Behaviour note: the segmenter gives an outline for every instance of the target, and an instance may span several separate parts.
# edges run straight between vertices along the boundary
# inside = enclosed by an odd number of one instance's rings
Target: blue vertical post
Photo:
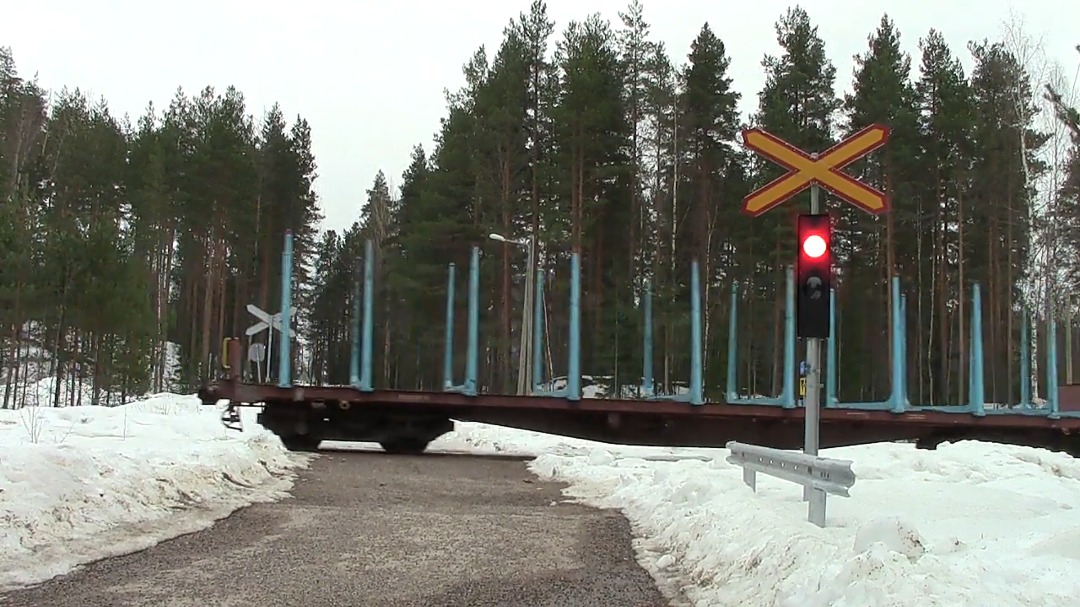
[[[443,381],[444,389],[450,389],[453,385],[453,344],[454,322],[455,278],[455,271],[456,267],[454,263],[450,263],[448,267],[448,275],[445,316],[445,328]]]
[[[725,393],[728,401],[738,399],[737,384],[737,313],[738,291],[738,281],[733,281],[732,286],[729,321],[728,348],[728,355]]]
[[[985,402],[984,387],[984,364],[982,330],[981,291],[979,283],[973,284],[971,329],[972,335],[972,347],[971,388],[969,396],[969,404],[974,415],[981,416],[985,415],[984,406]]]
[[[544,273],[540,267],[536,269],[536,281],[534,298],[533,323],[533,390],[543,383],[543,344],[544,310],[543,296],[544,290]]]
[[[365,243],[363,299],[363,330],[361,372],[359,390],[367,392],[373,391],[373,345],[374,337],[373,308],[374,274],[374,248],[373,241],[369,239]]]
[[[1049,417],[1054,418],[1059,417],[1060,412],[1059,397],[1058,363],[1057,356],[1057,339],[1056,320],[1052,308],[1047,315],[1048,324],[1047,333],[1048,344],[1047,349],[1047,405],[1049,409]]]
[[[576,250],[572,255],[570,306],[568,369],[567,374],[567,399],[571,401],[579,401],[581,397],[580,346],[580,259],[579,254]]]
[[[830,327],[829,338],[827,342],[826,377],[825,376],[826,392],[825,407],[834,407],[838,404],[837,393],[838,369],[837,355],[838,333],[836,313],[837,306],[835,289],[831,289],[829,316]]]
[[[901,297],[899,313],[900,327],[900,366],[902,382],[901,383],[901,401],[906,405],[910,405],[909,385],[908,352],[907,298],[905,293]]]
[[[968,408],[972,407],[972,396],[975,392],[975,352],[974,311],[972,311],[972,319],[968,324]]]
[[[291,340],[290,336],[291,320],[292,255],[293,243],[293,236],[291,230],[286,230],[282,258],[281,281],[281,341],[279,349],[279,359],[278,363],[279,379],[278,385],[282,388],[287,388],[291,386]]]
[[[1028,408],[1032,407],[1031,396],[1031,360],[1030,325],[1030,316],[1025,308],[1021,308],[1021,315],[1020,374],[1020,407]]]
[[[701,294],[699,263],[695,258],[691,265],[691,348],[690,404],[699,405],[704,404],[703,387],[703,346],[702,323]]]
[[[891,280],[891,307],[893,311],[890,332],[892,337],[891,386],[890,401],[892,413],[903,413],[906,409],[904,395],[904,384],[902,360],[903,356],[901,313],[901,297],[900,280],[898,276],[893,276]]]
[[[465,394],[473,395],[477,394],[478,358],[479,304],[478,300],[479,292],[479,245],[474,245],[471,252],[469,282],[468,305],[468,320],[467,353],[464,387]]]
[[[351,320],[351,335],[352,339],[350,355],[350,368],[349,379],[350,385],[355,387],[359,385],[360,380],[361,334],[362,329],[361,318],[361,273],[357,271],[353,273],[354,284]]]
[[[643,333],[644,337],[643,350],[643,363],[642,396],[648,398],[653,396],[653,325],[651,281],[647,281],[645,285],[642,302],[644,322]]]
[[[796,399],[794,385],[794,376],[796,367],[795,358],[796,327],[795,314],[795,282],[794,269],[791,265],[786,270],[786,292],[784,344],[784,369],[782,398],[783,408],[794,409]]]

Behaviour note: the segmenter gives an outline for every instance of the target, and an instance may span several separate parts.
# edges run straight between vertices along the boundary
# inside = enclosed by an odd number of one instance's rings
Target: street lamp
[[[521,331],[518,361],[519,366],[517,384],[517,394],[526,395],[530,393],[533,380],[532,376],[533,320],[531,312],[534,306],[535,288],[536,254],[535,237],[529,240],[521,239],[517,240],[509,239],[499,234],[492,233],[488,236],[492,240],[525,247],[528,253],[525,290],[522,315]]]

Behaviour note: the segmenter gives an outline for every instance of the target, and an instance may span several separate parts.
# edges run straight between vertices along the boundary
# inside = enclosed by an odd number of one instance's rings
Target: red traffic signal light
[[[829,338],[831,332],[830,311],[832,267],[831,250],[831,229],[830,216],[823,214],[799,215],[797,229],[798,252],[796,261],[797,305],[797,333],[799,337],[812,338]]]
[[[820,235],[815,233],[808,236],[803,240],[802,246],[802,250],[805,255],[811,258],[818,258],[825,254],[827,249],[827,245],[825,239]]]

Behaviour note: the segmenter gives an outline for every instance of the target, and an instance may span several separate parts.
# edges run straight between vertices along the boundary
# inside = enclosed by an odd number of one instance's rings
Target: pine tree
[[[885,191],[893,208],[881,218],[844,204],[834,212],[842,218],[841,229],[848,260],[843,269],[845,293],[858,293],[858,306],[852,298],[843,313],[845,321],[857,320],[858,324],[844,322],[845,337],[862,336],[862,343],[873,356],[845,363],[843,376],[853,372],[861,379],[858,384],[871,388],[875,396],[885,394],[890,388],[888,371],[892,357],[892,303],[890,281],[893,276],[900,276],[905,287],[915,286],[919,295],[932,270],[929,264],[931,243],[925,236],[931,227],[923,222],[927,212],[913,187],[926,167],[920,165],[918,152],[919,136],[915,91],[910,79],[911,59],[900,50],[900,35],[887,15],[882,17],[878,28],[868,39],[868,52],[856,57],[853,92],[846,100],[849,133],[880,122],[891,127],[891,136],[886,146],[844,170]],[[917,322],[912,322],[916,334],[909,337],[909,344],[919,344],[910,351],[920,361],[927,348],[922,328],[927,317],[921,296],[911,310]],[[889,312],[881,322],[859,312],[871,307]],[[921,400],[924,392],[913,388],[912,396]],[[922,370],[923,364],[907,365]]]
[[[804,9],[797,7],[789,9],[776,25],[777,40],[784,52],[780,57],[767,56],[762,63],[766,73],[766,83],[759,95],[759,109],[753,121],[756,125],[802,149],[819,151],[828,148],[833,140],[833,129],[840,103],[834,92],[835,68],[826,56],[824,44]],[[752,332],[757,340],[764,331],[755,328],[759,325],[772,330],[772,359],[759,361],[750,376],[770,377],[769,366],[771,361],[772,393],[779,393],[782,371],[782,321],[783,291],[784,277],[783,268],[794,256],[790,227],[790,216],[777,210],[753,221],[754,251],[762,258],[771,258],[771,262],[759,264],[759,275],[754,282],[774,287],[761,289],[763,297],[772,302],[771,318],[762,309],[750,318]],[[784,173],[782,169],[759,159],[755,163],[757,187]],[[796,213],[808,208],[809,194],[804,192],[785,204],[787,213]],[[833,247],[841,264],[844,259],[842,241]],[[851,293],[848,309],[855,309],[857,293]],[[751,389],[764,392],[765,388],[751,385]],[[861,378],[850,378],[855,385]]]
[[[649,26],[644,17],[644,8],[639,0],[631,0],[626,12],[619,13],[623,28],[618,32],[620,54],[624,63],[626,111],[631,128],[630,155],[630,232],[628,240],[631,244],[627,262],[629,275],[638,276],[645,269],[641,255],[645,249],[646,211],[644,200],[646,169],[647,109],[650,85],[649,61],[653,57],[657,44],[649,39]]]
[[[625,348],[638,333],[626,308],[631,298],[633,284],[624,261],[629,255],[624,229],[630,221],[628,199],[631,176],[631,160],[626,153],[632,130],[625,111],[623,93],[624,67],[617,52],[615,37],[609,23],[594,15],[584,21],[570,23],[556,53],[562,76],[561,96],[555,110],[562,174],[559,185],[569,203],[568,215],[569,249],[582,252],[583,313],[582,330],[596,347],[582,352],[582,364],[607,374],[635,364],[639,350]],[[620,333],[605,340],[604,329]]]
[[[402,377],[408,386],[430,385],[438,379],[433,371],[441,368],[433,353],[439,351],[436,346],[441,333],[433,329],[439,325],[423,321],[438,313],[441,290],[434,290],[431,285],[445,284],[446,262],[457,261],[459,267],[468,267],[462,263],[468,253],[448,247],[449,237],[439,233],[445,229],[453,230],[453,225],[439,219],[440,209],[434,206],[443,200],[434,192],[438,184],[427,156],[420,145],[413,148],[411,162],[402,176],[400,194],[393,223],[396,230],[393,243],[396,255],[388,262],[392,265],[387,277],[395,306],[396,326],[393,361],[394,375]]]
[[[730,63],[724,44],[705,23],[692,44],[687,64],[682,74],[680,162],[685,168],[680,185],[681,194],[675,218],[684,237],[673,283],[682,286],[675,290],[675,301],[666,302],[672,312],[684,319],[688,299],[690,259],[698,258],[703,284],[722,284],[732,278],[731,270],[736,264],[735,252],[741,243],[739,236],[746,223],[739,210],[741,196],[746,191],[745,158],[737,139],[741,124],[737,109],[740,96],[728,74]],[[703,294],[704,336],[709,345],[718,334],[716,318],[727,302],[726,297],[712,298],[713,289],[705,289]],[[720,385],[723,367],[711,364],[711,352],[718,352],[720,348],[707,348],[705,364],[713,385]],[[668,328],[681,336],[689,335],[689,325],[684,322],[681,326]],[[689,369],[688,356],[685,369]]]
[[[960,402],[961,388],[965,386],[968,354],[965,310],[971,307],[966,304],[964,256],[953,253],[964,249],[965,227],[964,209],[972,146],[971,133],[974,123],[974,100],[961,64],[952,53],[940,32],[932,30],[920,41],[921,59],[921,75],[916,87],[920,116],[921,148],[929,178],[915,182],[922,185],[920,199],[925,200],[927,213],[933,213],[933,249],[931,277],[934,282],[926,331],[934,341],[926,360],[927,383],[926,388],[930,403]]]
[[[1036,178],[1046,168],[1035,153],[1048,139],[1047,135],[1033,130],[1033,121],[1039,109],[1033,104],[1034,92],[1027,74],[1016,58],[1000,43],[981,43],[970,46],[977,63],[971,77],[975,116],[972,177],[968,197],[972,201],[971,212],[965,216],[970,227],[970,238],[965,241],[969,278],[981,282],[983,289],[986,360],[986,396],[993,402],[1016,402],[1019,397],[1015,357],[1020,325],[1016,318],[1013,295],[1028,267],[1034,216],[1033,190]],[[1052,284],[1047,283],[1043,290],[1047,302],[1055,299]],[[1048,267],[1057,267],[1051,249]]]

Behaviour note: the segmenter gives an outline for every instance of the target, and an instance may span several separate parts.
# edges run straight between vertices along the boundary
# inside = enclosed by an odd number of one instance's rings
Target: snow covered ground
[[[808,524],[799,486],[759,474],[756,495],[742,483],[740,469],[725,462],[726,450],[622,447],[461,422],[457,430],[432,444],[433,450],[539,456],[528,465],[540,477],[569,483],[568,496],[593,505],[621,509],[633,524],[639,559],[671,596],[685,597],[695,607],[872,607],[904,606],[1076,607],[1080,598],[1080,461],[1038,449],[966,442],[921,452],[904,443],[825,450],[822,455],[852,459],[858,479],[849,498],[830,498],[828,528]],[[159,395],[121,407],[28,408],[0,413],[0,588],[41,581],[95,559],[145,548],[167,538],[204,528],[243,505],[283,497],[306,458],[285,452],[278,440],[253,424],[254,410],[245,410],[245,433],[224,430],[217,408],[199,406],[196,397]]]
[[[943,445],[936,451],[921,451],[908,444],[884,444],[824,450],[821,455],[853,460],[857,479],[850,498],[829,498],[827,528],[821,529],[808,523],[800,486],[759,474],[757,495],[742,483],[741,469],[725,462],[726,450],[619,447],[459,422],[458,431],[439,440],[437,448],[485,453],[540,454],[529,466],[541,477],[571,483],[567,494],[595,506],[622,509],[634,527],[639,559],[668,592],[686,597],[696,607],[865,607],[914,606],[1075,607],[1080,601],[1080,461],[1066,455],[1030,448],[970,442]]]
[[[0,411],[0,577],[0,588],[42,581],[93,560],[143,549],[169,538],[203,529],[245,504],[281,498],[292,485],[292,470],[304,465],[308,459],[286,452],[278,439],[248,420],[243,434],[227,430],[220,424],[218,408],[200,406],[196,397],[164,394],[119,407],[26,408]]]

